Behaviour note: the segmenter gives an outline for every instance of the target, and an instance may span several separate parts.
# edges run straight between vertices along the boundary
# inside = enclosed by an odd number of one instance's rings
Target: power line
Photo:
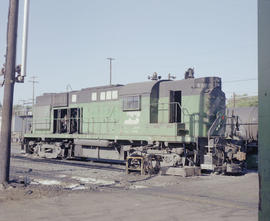
[[[248,79],[243,79],[235,80],[227,81],[223,81],[223,83],[232,83],[239,82],[250,81],[259,80],[256,78],[250,78]]]
[[[226,99],[228,99],[228,100],[232,99],[232,98],[236,100],[240,100],[244,98],[253,98],[258,97],[256,95],[252,96],[246,95],[248,96],[241,96],[234,94],[236,95]]]
[[[38,78],[36,76],[32,76],[31,79],[33,79],[28,81],[32,83],[32,107],[34,107],[35,99],[35,84],[39,82],[35,80]]]
[[[225,90],[223,91],[227,94],[231,94],[235,93],[238,95],[236,96],[241,96],[247,94],[249,96],[253,96],[258,95],[258,91],[245,91],[247,92],[243,91],[241,92],[237,91],[239,92],[235,91],[229,91]]]

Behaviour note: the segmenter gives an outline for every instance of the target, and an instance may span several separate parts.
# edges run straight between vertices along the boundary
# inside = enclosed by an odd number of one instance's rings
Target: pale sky
[[[257,0],[132,0],[30,0],[30,18],[29,31],[27,76],[25,84],[16,84],[15,88],[14,103],[32,98],[32,85],[29,81],[31,76],[36,75],[39,82],[36,86],[36,96],[46,92],[64,92],[69,83],[74,91],[83,88],[105,85],[109,83],[109,64],[106,58],[111,57],[116,59],[113,63],[113,84],[119,84],[146,81],[148,75],[156,72],[166,78],[169,72],[179,79],[183,79],[185,70],[191,67],[195,67],[195,77],[218,76],[224,81],[223,88],[227,98],[231,97],[232,93],[242,94],[257,95],[257,75]],[[9,0],[0,0],[0,65],[4,64],[4,56],[6,52],[6,30]],[[17,64],[21,64],[21,48],[23,0],[20,0],[20,10],[17,51]],[[0,100],[2,104],[3,89],[0,88]]]

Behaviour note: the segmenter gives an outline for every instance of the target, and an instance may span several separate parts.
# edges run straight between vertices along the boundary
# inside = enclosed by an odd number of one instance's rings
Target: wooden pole
[[[14,88],[15,80],[16,58],[16,44],[17,36],[18,16],[19,0],[10,0],[9,5],[8,23],[7,34],[7,44],[6,57],[4,83],[4,93],[3,104],[2,119],[1,132],[0,155],[0,185],[6,185],[9,181],[10,160],[11,140],[11,123],[12,119],[13,99]]]

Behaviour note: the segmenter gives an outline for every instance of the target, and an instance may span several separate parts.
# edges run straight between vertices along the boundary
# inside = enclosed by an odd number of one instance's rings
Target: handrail
[[[39,125],[50,126],[52,123],[52,121],[63,121],[68,122],[72,120],[80,120],[83,126],[83,124],[84,124],[88,125],[87,128],[88,131],[86,132],[89,132],[89,124],[99,124],[99,125],[103,124],[114,123],[119,123],[115,120],[110,119],[113,115],[114,111],[115,113],[116,106],[113,106],[109,112],[108,111],[108,116],[105,118],[103,119],[106,121],[99,120],[94,118],[86,119],[74,117],[66,118],[67,119],[59,117],[53,118],[47,118],[37,119],[39,120],[34,119],[32,122],[33,127]],[[158,105],[168,105],[168,111],[169,109],[170,105],[174,105],[179,108],[180,108],[182,115],[183,113],[183,117],[186,116],[191,116],[190,112],[189,111],[186,107],[184,107],[178,102],[159,102],[155,103],[150,103],[142,105],[141,107],[146,106],[144,107],[151,105],[149,106]]]
[[[186,107],[184,107],[178,102],[160,102],[156,103],[153,103],[149,105],[162,104],[168,104],[166,105],[177,104],[175,105],[179,106],[180,109],[183,114],[189,116],[191,115]],[[185,110],[186,112],[188,114],[185,114]]]
[[[170,104],[174,104],[178,105],[181,110],[183,114],[185,114],[184,111],[186,111],[188,116],[190,116],[191,115],[188,110],[188,109],[184,107],[178,102],[170,102]]]
[[[218,112],[217,112],[215,121],[214,121],[208,131],[208,144],[209,146],[210,137],[215,129],[216,129],[219,124],[221,117],[224,116],[224,113],[220,111]]]

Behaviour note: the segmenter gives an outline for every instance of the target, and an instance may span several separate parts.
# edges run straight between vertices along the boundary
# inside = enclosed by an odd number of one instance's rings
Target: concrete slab
[[[160,173],[162,175],[167,175],[180,176],[185,177],[196,176],[200,176],[201,174],[201,168],[197,167],[162,167]]]

